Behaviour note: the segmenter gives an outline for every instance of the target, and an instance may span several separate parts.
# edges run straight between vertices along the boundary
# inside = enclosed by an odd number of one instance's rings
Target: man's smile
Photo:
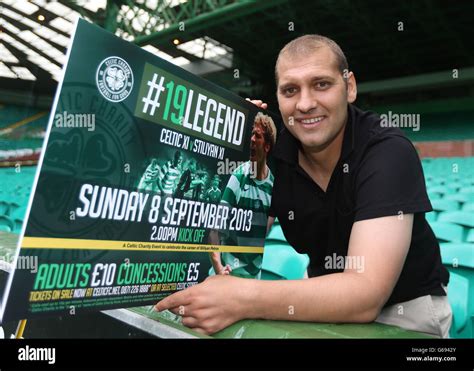
[[[318,126],[322,123],[321,122],[327,117],[323,115],[324,116],[320,116],[305,118],[296,118],[295,121],[301,124],[302,124],[303,127],[308,128],[313,128]]]

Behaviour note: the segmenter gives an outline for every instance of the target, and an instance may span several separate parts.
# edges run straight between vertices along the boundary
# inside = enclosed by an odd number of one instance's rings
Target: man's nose
[[[303,89],[300,95],[296,105],[296,109],[301,112],[305,113],[309,112],[317,107],[318,103],[317,102],[316,96],[308,89]]]

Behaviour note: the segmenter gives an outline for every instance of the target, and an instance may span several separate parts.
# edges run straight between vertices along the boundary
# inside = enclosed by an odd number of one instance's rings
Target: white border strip
[[[173,339],[198,339],[199,337],[165,324],[159,322],[159,321],[148,318],[126,309],[115,309],[102,311],[100,312],[147,333],[160,338]]]

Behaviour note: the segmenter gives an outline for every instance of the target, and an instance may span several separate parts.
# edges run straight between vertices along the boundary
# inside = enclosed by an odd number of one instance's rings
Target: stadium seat
[[[465,235],[464,229],[462,226],[446,222],[441,222],[435,221],[437,222],[431,222],[430,225],[437,239],[442,242],[464,242],[464,233]]]
[[[5,215],[7,214],[9,209],[9,205],[8,203],[4,201],[0,201],[0,215]]]
[[[429,188],[430,193],[437,193],[442,195],[447,193],[449,192],[449,188],[447,186],[441,185],[436,185]]]
[[[443,222],[449,222],[460,225],[468,227],[474,228],[474,213],[470,212],[462,211],[447,211],[439,213],[436,221]]]
[[[425,213],[425,219],[430,223],[435,222],[437,220],[437,216],[436,212],[432,211],[432,212]]]
[[[438,211],[455,211],[460,209],[460,208],[459,202],[455,200],[449,199],[444,199],[433,200],[432,202],[433,210]]]
[[[428,189],[428,196],[431,201],[441,199],[442,197],[442,195],[440,193],[432,192]]]
[[[468,186],[466,187],[462,187],[460,190],[461,193],[467,193],[474,194],[474,186]]]
[[[470,311],[469,305],[473,300],[469,297],[470,293],[470,283],[468,279],[453,272],[450,275],[450,281],[448,285],[448,299],[452,309],[453,317],[450,333],[450,338],[473,338],[473,314],[472,310]]]
[[[467,211],[474,212],[474,202],[467,202],[465,203],[464,203],[462,207],[462,211]]]
[[[14,230],[12,230],[16,233],[20,233],[23,225],[23,220],[21,219],[14,219]]]
[[[463,192],[459,192],[454,194],[445,195],[444,199],[447,200],[456,201],[462,203],[473,203],[474,201],[474,193]]]
[[[446,186],[448,191],[447,194],[452,194],[457,192],[461,187],[460,183],[459,185],[457,178],[456,180],[451,178],[450,180],[449,178],[449,182]]]
[[[10,229],[8,230],[11,231],[14,229],[14,223],[8,216],[2,215],[0,217],[0,226],[6,226]]]
[[[10,227],[8,225],[4,225],[0,224],[0,232],[10,232],[12,231]]]
[[[273,225],[273,226],[266,238],[266,243],[267,241],[282,242],[286,242],[286,239],[284,235],[280,225]]]
[[[470,243],[440,243],[440,250],[443,264],[447,267],[450,272],[450,280],[448,286],[448,298],[453,311],[453,322],[450,332],[450,336],[454,338],[470,338],[474,337],[474,330],[473,326],[474,320],[474,244]]]
[[[440,250],[443,264],[446,266],[455,268],[459,266],[472,269],[474,274],[474,243],[440,243]]]
[[[9,209],[7,215],[10,216],[21,206],[16,202],[10,202],[9,205]]]
[[[309,257],[305,254],[298,254],[290,245],[282,243],[270,243],[265,246],[262,268],[262,272],[261,279],[266,280],[276,280],[280,279],[295,280],[304,278],[309,262]]]
[[[474,229],[470,229],[467,236],[466,241],[466,242],[473,243],[474,243]]]

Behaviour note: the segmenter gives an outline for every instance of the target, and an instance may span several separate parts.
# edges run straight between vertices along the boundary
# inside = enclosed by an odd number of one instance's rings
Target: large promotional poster
[[[201,282],[210,274],[221,269],[242,277],[259,278],[273,179],[267,156],[276,138],[275,118],[243,99],[85,21],[78,20],[63,78],[58,88],[47,131],[46,140],[16,257],[33,261],[32,269],[16,269],[10,273],[1,304],[2,321],[46,315],[75,314],[85,311],[152,304],[170,294]]]

